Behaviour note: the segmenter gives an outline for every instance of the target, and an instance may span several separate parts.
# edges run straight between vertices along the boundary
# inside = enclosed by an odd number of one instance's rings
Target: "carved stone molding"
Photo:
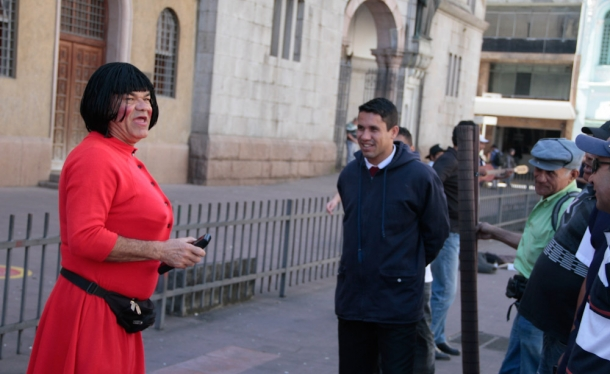
[[[408,49],[404,54],[402,63],[405,68],[408,68],[410,76],[422,78],[433,57],[430,39],[424,38],[411,38]]]

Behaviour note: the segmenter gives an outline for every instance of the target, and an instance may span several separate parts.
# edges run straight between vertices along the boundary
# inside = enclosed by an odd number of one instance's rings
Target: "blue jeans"
[[[530,323],[530,322],[518,313],[516,314],[510,336],[508,349],[500,370],[499,374],[529,374],[536,373],[541,359],[541,354],[543,342],[543,332]]]
[[[554,365],[557,365],[560,357],[566,350],[566,345],[562,343],[557,339],[545,333],[544,332],[543,337],[542,352],[540,362],[538,368],[537,374],[551,374],[553,373],[552,369]]]
[[[431,300],[431,316],[432,314],[431,329],[436,344],[446,343],[445,330],[445,324],[448,311],[455,298],[457,287],[457,276],[459,264],[459,250],[460,238],[458,233],[450,233],[437,257],[431,264],[431,269],[433,276]]]

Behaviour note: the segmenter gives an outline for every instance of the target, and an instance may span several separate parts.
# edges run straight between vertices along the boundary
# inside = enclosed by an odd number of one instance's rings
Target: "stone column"
[[[423,89],[425,73],[432,59],[432,52],[430,39],[423,37],[413,37],[408,42],[407,49],[404,54],[402,64],[408,73],[406,85],[410,87],[411,91],[416,93],[412,98],[410,107],[414,109],[416,114],[413,118],[413,123],[409,126],[412,130],[414,145],[418,148],[421,123],[421,110],[423,95]]]
[[[491,65],[489,61],[481,61],[480,64],[478,81],[477,90],[477,96],[482,96],[482,94],[488,92],[490,72],[490,65]]]
[[[212,81],[215,51],[216,31],[216,22],[218,10],[218,0],[199,0],[198,8],[195,68],[195,82],[193,92],[192,130],[189,139],[189,159],[188,182],[193,184],[202,185],[207,183],[209,151],[210,147],[209,132],[210,109],[212,92]]]
[[[404,80],[399,78],[399,71],[401,67],[403,59],[403,51],[389,48],[384,49],[376,49],[370,50],[376,59],[378,67],[378,72],[375,93],[375,97],[383,97],[388,99],[396,104],[398,104],[402,84],[404,84]]]

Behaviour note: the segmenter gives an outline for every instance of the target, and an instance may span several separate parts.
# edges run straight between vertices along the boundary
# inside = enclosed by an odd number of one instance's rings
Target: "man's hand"
[[[197,239],[190,237],[183,237],[185,238],[170,239],[162,243],[162,246],[160,256],[160,261],[174,268],[185,268],[197,264],[206,254],[205,250],[202,249],[191,244]]]
[[[476,228],[477,230],[477,238],[480,239],[492,239],[491,231],[493,228],[493,226],[486,222],[479,222],[479,223]]]
[[[522,236],[522,234],[520,233],[510,231],[497,227],[486,222],[480,222],[477,226],[477,239],[492,239],[497,240],[515,249],[517,249]]]
[[[332,214],[334,210],[341,201],[340,195],[338,193],[327,203],[326,208],[326,210],[328,214]]]

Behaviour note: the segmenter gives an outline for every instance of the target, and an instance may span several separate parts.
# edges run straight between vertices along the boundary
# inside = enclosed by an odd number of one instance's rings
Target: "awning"
[[[575,113],[574,109],[569,101],[560,101],[527,99],[497,98],[477,97],[475,99],[474,111],[476,116],[496,116],[511,117],[532,118],[562,120],[575,120]]]

